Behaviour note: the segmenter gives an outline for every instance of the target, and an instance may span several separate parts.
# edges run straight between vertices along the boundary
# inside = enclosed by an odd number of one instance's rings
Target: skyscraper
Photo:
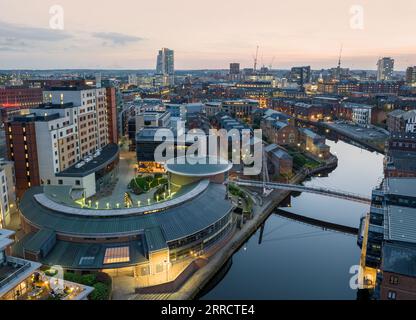
[[[393,76],[394,64],[394,59],[393,59],[389,57],[383,57],[378,60],[377,65],[378,69],[377,74],[377,80],[380,81],[387,80],[391,80]]]
[[[162,48],[159,52],[157,58],[156,74],[159,75],[163,77],[163,84],[164,86],[173,85],[174,83],[174,51],[167,48]]]
[[[293,67],[291,70],[290,74],[290,78],[292,82],[295,82],[301,86],[311,81],[311,67],[309,66],[303,66],[301,67]]]
[[[230,63],[230,67],[229,76],[230,80],[235,81],[240,79],[240,64],[238,63]]]
[[[238,63],[230,63],[230,75],[238,75],[240,72],[240,64]]]
[[[167,48],[161,48],[163,49],[159,51],[157,59],[157,64],[156,73],[159,75],[165,75],[163,76],[169,75],[173,75],[174,73],[174,51]]]
[[[415,86],[416,84],[416,66],[412,66],[414,67],[408,67],[406,71],[406,82],[408,85]]]

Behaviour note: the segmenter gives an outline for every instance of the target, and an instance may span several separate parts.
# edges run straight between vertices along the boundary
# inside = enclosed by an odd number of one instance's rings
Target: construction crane
[[[254,72],[257,71],[258,58],[259,46],[257,46],[256,53],[256,55],[254,57]]]
[[[340,52],[339,57],[338,64],[337,68],[336,77],[337,80],[341,80],[341,63],[343,48],[343,44],[341,44]]]
[[[275,56],[274,56],[269,66],[269,70],[272,70],[273,65],[275,60]]]
[[[340,52],[339,56],[338,65],[339,70],[341,67],[341,61],[343,49],[343,44],[341,44]]]

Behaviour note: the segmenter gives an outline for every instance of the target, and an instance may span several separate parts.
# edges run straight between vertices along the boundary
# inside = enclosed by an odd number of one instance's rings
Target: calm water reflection
[[[360,254],[355,237],[322,229],[286,219],[273,214],[266,222],[263,235],[263,241],[259,245],[260,230],[249,239],[245,246],[234,255],[232,266],[219,283],[201,299],[356,299],[356,291],[349,289],[350,267],[358,263]],[[326,177],[317,177],[304,183],[315,185],[333,187],[344,190],[369,195],[382,176],[382,155],[364,150],[341,141],[335,142],[328,141],[333,153],[337,154],[340,162],[338,168]],[[292,207],[285,210],[315,218],[340,224],[357,227],[361,216],[368,210],[368,206],[316,195],[303,194],[292,198]]]

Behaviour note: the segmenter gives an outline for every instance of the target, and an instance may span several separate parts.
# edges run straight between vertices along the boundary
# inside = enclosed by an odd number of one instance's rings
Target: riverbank
[[[273,211],[291,192],[287,191],[276,190],[271,193],[264,201],[262,206],[255,205],[253,209],[254,211],[254,215],[252,220],[248,220],[243,226],[241,230],[237,231],[233,238],[207,263],[207,265],[195,272],[193,276],[175,293],[174,292],[168,299],[179,300],[187,300],[194,299],[198,294],[221,269],[224,265],[247,240],[250,237],[257,231]],[[297,183],[301,182],[306,177],[303,175],[297,177]]]
[[[207,258],[201,257],[201,263],[196,263],[198,269],[186,278],[182,286],[174,292],[166,292],[155,290],[148,290],[148,292],[136,293],[128,299],[141,300],[189,300],[194,299],[215,276],[252,235],[261,227],[279,204],[291,194],[291,191],[281,190],[274,190],[259,203],[253,200],[253,214],[251,219],[242,224],[241,228],[236,230],[229,241],[225,242],[223,246],[217,250],[215,254]],[[337,158],[334,156],[318,167],[311,170],[304,169],[297,173],[288,183],[299,184],[308,177],[321,171],[332,169],[337,166]]]
[[[224,245],[208,262],[205,266],[195,272],[178,291],[169,295],[166,299],[179,300],[187,300],[194,299],[199,293],[223,267],[244,244],[265,222],[279,204],[291,194],[291,191],[279,190],[273,190],[268,196],[264,198],[261,205],[256,203],[253,207],[253,218],[245,223],[240,230],[238,230],[229,242]],[[302,170],[291,179],[289,183],[298,184],[305,180],[309,176],[318,172],[334,168],[336,157],[333,157],[329,162],[312,171],[306,170]]]
[[[303,221],[298,221],[279,215],[279,208],[276,208],[258,231],[251,236],[233,256],[230,267],[226,266],[211,280],[197,298],[203,300],[250,300],[254,299],[279,300],[295,299],[299,300],[325,300],[329,299],[346,300],[355,300],[358,293],[349,286],[351,276],[350,267],[358,264],[360,253],[356,235],[340,230],[335,231],[322,225],[311,225]],[[336,189],[353,191],[368,196],[383,172],[383,156],[360,146],[341,139],[328,139],[327,143],[338,158],[338,164],[335,170],[319,173],[310,178],[305,179],[301,184],[307,187],[321,186]],[[280,204],[281,209],[295,215],[349,227],[355,231],[359,224],[360,219],[368,210],[368,205],[305,192],[303,193],[293,193]]]
[[[389,136],[379,128],[368,128],[348,123],[311,122],[308,124],[327,130],[331,130],[339,135],[358,143],[367,148],[374,151],[384,154],[385,150],[385,144]]]

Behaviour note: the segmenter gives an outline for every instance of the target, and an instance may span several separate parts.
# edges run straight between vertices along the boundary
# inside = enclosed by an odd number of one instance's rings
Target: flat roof
[[[228,161],[217,157],[210,156],[206,157],[182,157],[174,158],[168,161],[165,166],[166,170],[171,173],[182,176],[197,177],[205,177],[212,176],[227,172],[232,169],[232,164]]]
[[[13,257],[7,257],[8,265],[0,267],[0,272],[4,269],[3,275],[0,279],[0,298],[14,288],[24,280],[28,278],[32,274],[41,267],[40,263],[30,261]],[[15,272],[19,271],[18,274]],[[9,267],[12,266],[12,268]]]
[[[405,246],[396,244],[386,243],[383,246],[383,258],[382,265],[383,271],[395,273],[407,276],[416,277],[416,248],[413,246]]]
[[[416,208],[412,208],[397,206],[387,206],[384,215],[384,219],[385,223],[384,228],[385,230],[384,235],[384,239],[390,241],[396,241],[403,242],[416,243]]]
[[[69,168],[55,175],[58,177],[84,177],[89,175],[105,167],[112,162],[118,157],[119,153],[119,146],[116,144],[109,144],[103,148],[100,155],[80,168],[76,168],[76,164]]]
[[[416,178],[388,178],[385,180],[385,184],[387,188],[387,193],[389,194],[406,196],[411,197],[416,197]],[[412,156],[407,160],[409,160],[414,157],[413,153]]]

